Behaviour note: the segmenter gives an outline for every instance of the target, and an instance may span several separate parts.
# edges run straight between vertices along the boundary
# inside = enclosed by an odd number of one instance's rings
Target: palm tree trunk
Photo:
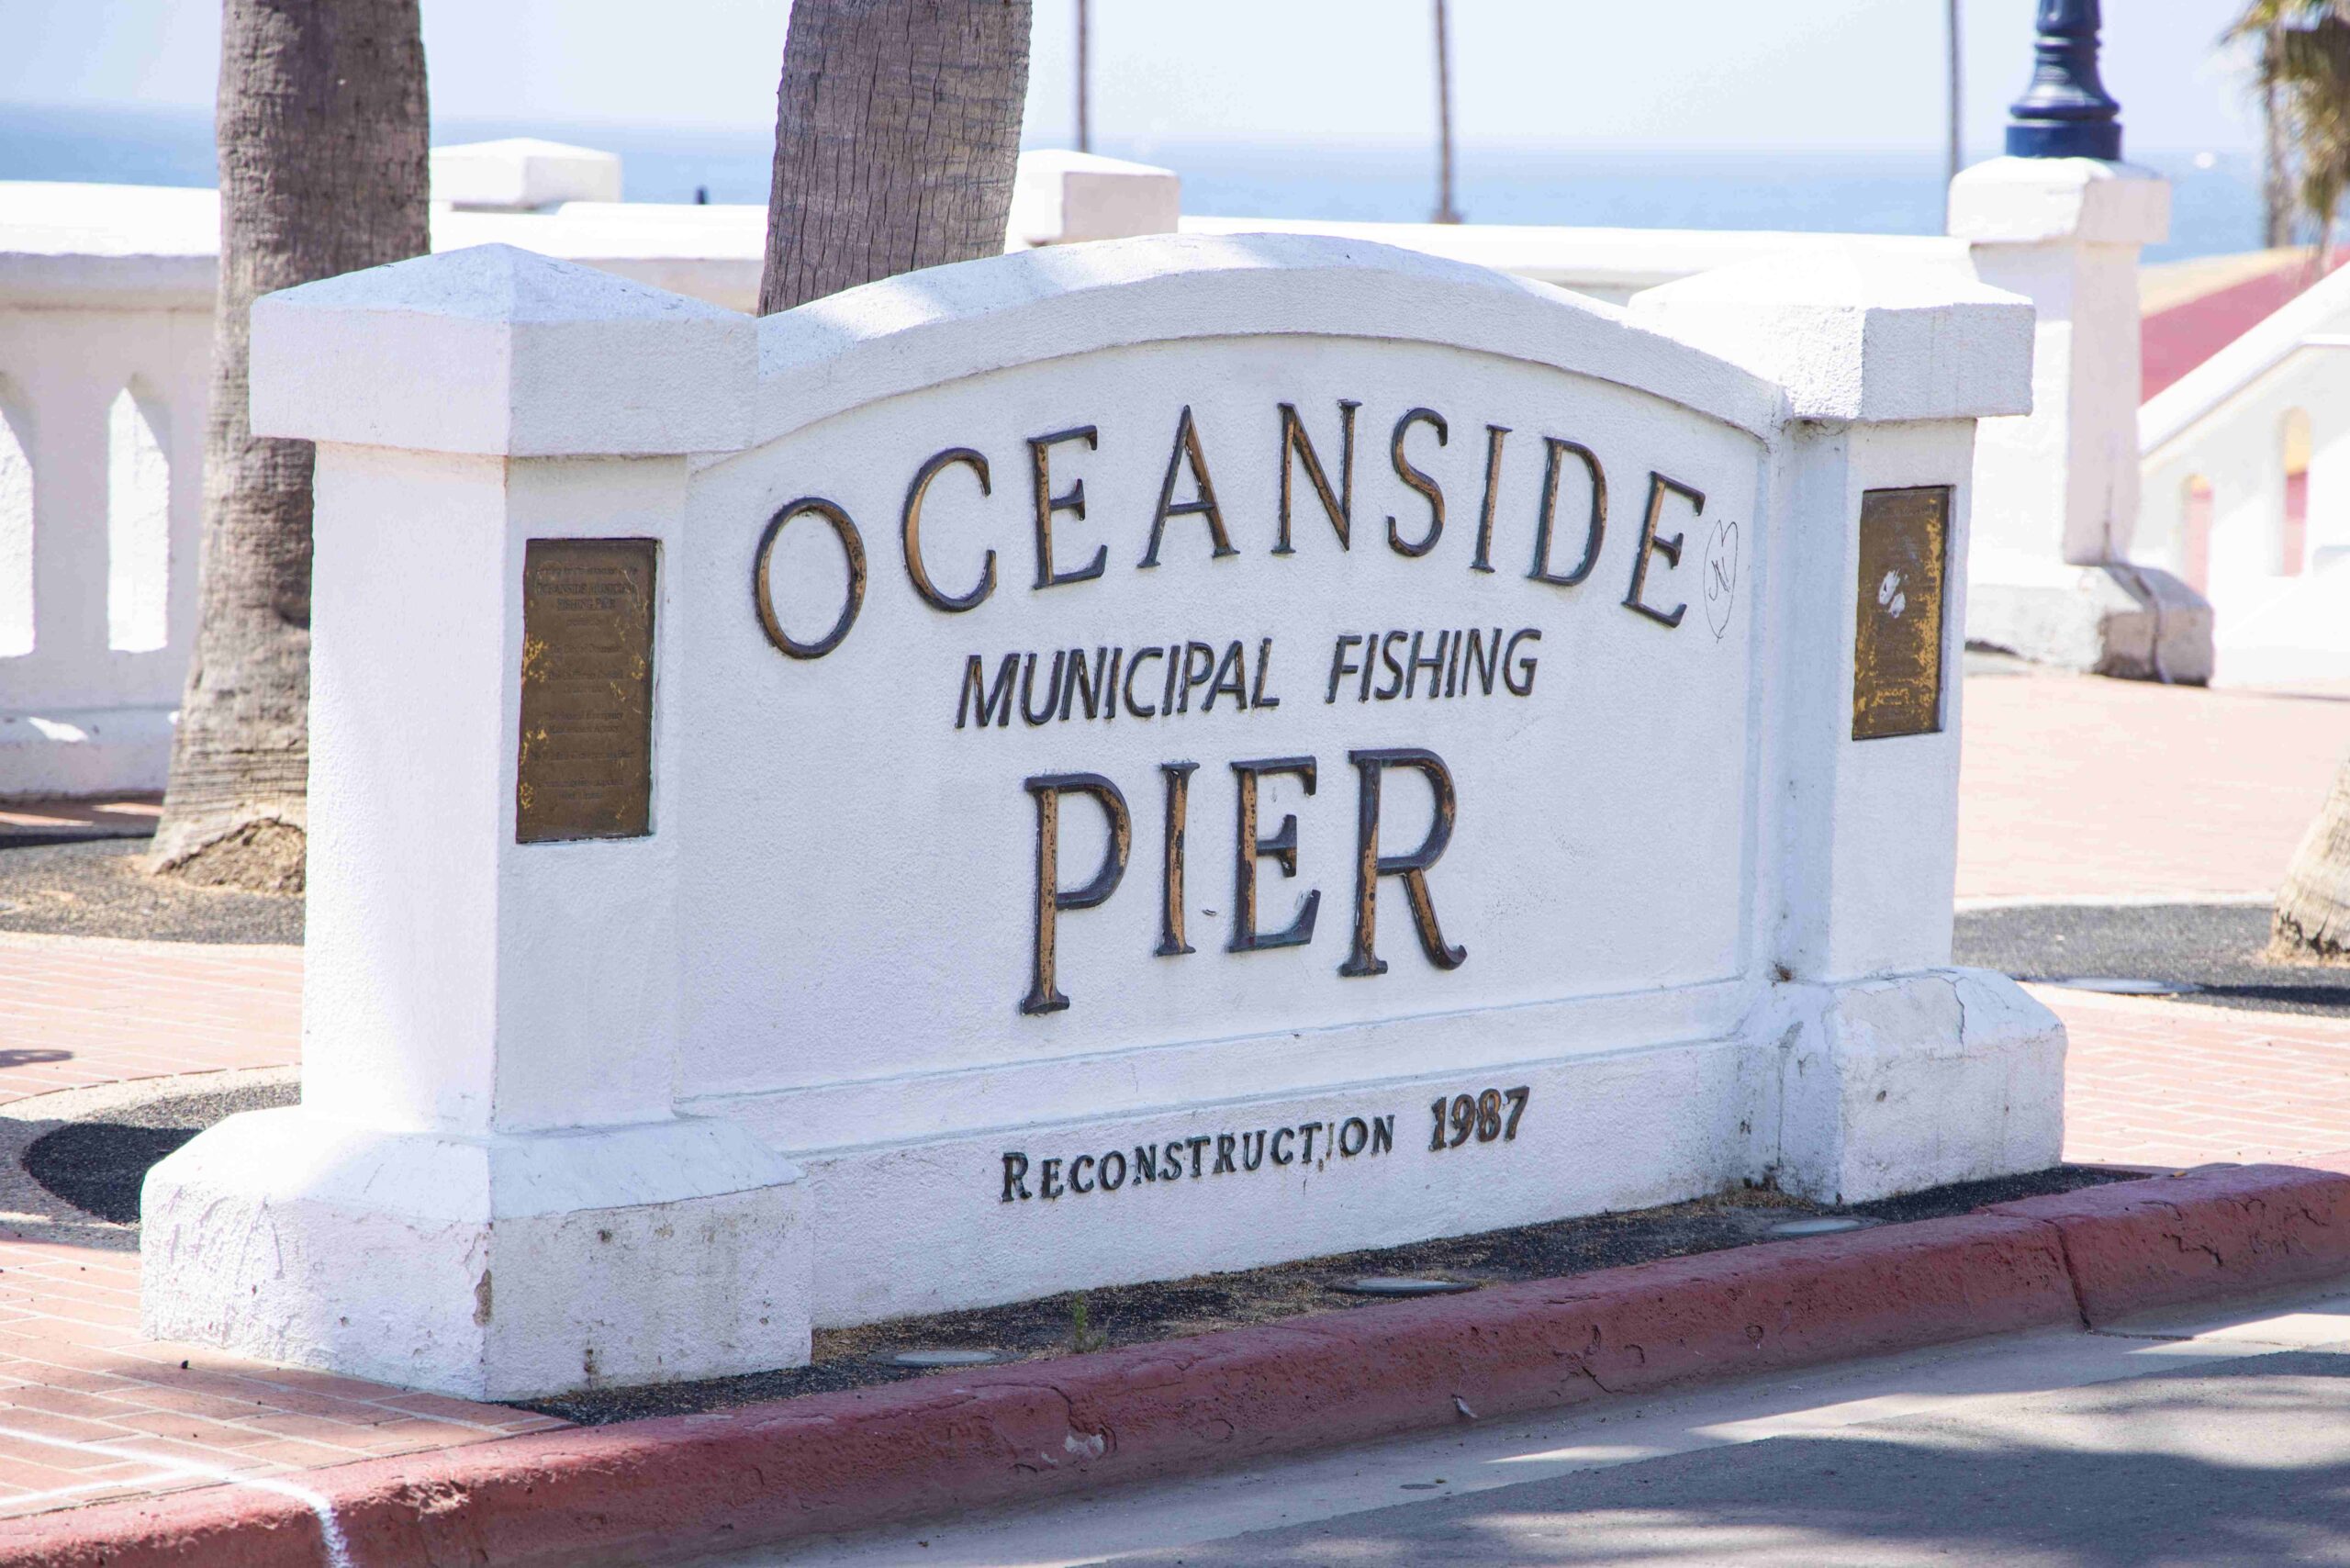
[[[418,0],[225,0],[217,119],[222,233],[206,464],[198,628],[151,868],[202,883],[298,891],[304,877],[313,447],[308,442],[253,437],[247,405],[249,308],[260,294],[420,254],[429,250],[425,73]]]
[[[2282,22],[2271,21],[2264,37],[2259,62],[2263,126],[2263,161],[2264,243],[2269,249],[2284,249],[2291,244],[2293,204],[2288,164],[2287,135],[2276,64]]]
[[[783,63],[766,259],[758,310],[767,315],[856,286],[916,269],[1002,253],[1028,74],[1031,0],[793,0]]]
[[[2350,962],[2350,760],[2345,760],[2320,812],[2305,834],[2287,871],[2273,916],[2270,958],[2277,961]]]

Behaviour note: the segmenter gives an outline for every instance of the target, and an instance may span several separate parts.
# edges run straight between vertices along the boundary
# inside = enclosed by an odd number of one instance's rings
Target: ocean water
[[[1671,151],[1471,145],[1459,151],[1457,204],[1470,222],[1930,234],[1942,230],[1945,183],[1940,155],[1905,152]],[[1183,177],[1186,211],[1222,216],[1400,221],[1425,219],[1433,205],[1433,159],[1417,144],[1255,145],[1167,141],[1101,145],[1099,151],[1175,168]],[[0,179],[208,185],[216,180],[209,116],[188,112],[0,106]],[[765,132],[471,121],[436,124],[439,143],[530,134],[612,151],[623,157],[625,194],[634,201],[690,202],[699,188],[716,203],[764,203],[767,191],[772,139]],[[2164,172],[2175,185],[2172,238],[2146,252],[2152,262],[2246,250],[2259,244],[2258,178],[2249,156],[2132,150],[2132,157]]]

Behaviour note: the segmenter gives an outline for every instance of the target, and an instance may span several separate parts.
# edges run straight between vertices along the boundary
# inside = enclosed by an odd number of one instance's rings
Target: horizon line
[[[1615,153],[1755,156],[1814,155],[1910,157],[1938,155],[1943,144],[1931,139],[1912,142],[1609,141],[1571,138],[1489,138],[1455,130],[1456,149],[1519,153]],[[1095,148],[1148,148],[1220,150],[1426,151],[1427,138],[1371,132],[1304,135],[1275,131],[1226,130],[1164,133],[1139,131],[1096,134]],[[540,126],[543,130],[738,137],[772,135],[774,127],[766,123],[548,117],[453,113],[430,116],[433,128]],[[26,111],[208,119],[213,110],[205,105],[116,100],[0,99],[0,115]],[[2247,142],[2143,144],[2132,151],[2145,156],[2255,155],[2258,149]],[[1023,151],[1067,147],[1072,136],[1068,126],[1023,132]],[[1968,146],[1970,162],[2000,155],[1997,145]]]

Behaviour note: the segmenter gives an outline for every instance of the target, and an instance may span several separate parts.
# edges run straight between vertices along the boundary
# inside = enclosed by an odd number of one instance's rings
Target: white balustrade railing
[[[160,790],[193,643],[218,224],[217,194],[209,190],[0,182],[0,798]],[[626,207],[616,202],[570,202],[555,212],[435,209],[434,245],[442,249],[501,241],[596,263],[642,281],[748,311],[755,306],[765,214],[755,207]]]
[[[210,191],[16,184],[0,202],[0,796],[160,788],[193,631],[218,204]]]
[[[0,796],[160,790],[192,644],[218,213],[214,191],[0,182]],[[435,250],[505,241],[740,310],[755,309],[765,237],[764,208],[568,199],[583,191],[615,196],[618,172],[598,173],[594,153],[520,141],[436,151],[436,189],[464,195],[466,206],[436,205],[432,230]],[[1469,260],[1620,302],[1637,289],[1830,236],[1507,227],[1298,223],[1190,217],[1179,219],[1184,232],[1283,230],[1357,236]],[[1169,172],[1074,153],[1024,154],[1010,248],[1166,230],[1179,220],[1178,181]]]
[[[0,183],[0,795],[160,790],[191,644],[218,225],[217,196],[208,190]],[[1161,169],[1065,151],[1024,153],[1008,249],[1149,233],[1311,232],[1395,244],[1539,280],[1614,302],[1682,277],[1809,247],[1849,253],[1852,235],[1323,222],[1181,215],[1178,177]],[[435,250],[504,241],[746,312],[755,308],[766,231],[763,208],[575,199],[618,194],[618,171],[587,151],[520,141],[436,151],[436,190],[464,194],[466,205],[436,204],[431,230]],[[1986,421],[1977,465],[2048,449],[2024,420]],[[1867,243],[1889,265],[1947,264],[1957,240],[1875,238]]]

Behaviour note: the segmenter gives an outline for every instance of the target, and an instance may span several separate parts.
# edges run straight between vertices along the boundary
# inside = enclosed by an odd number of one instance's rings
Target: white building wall
[[[2201,576],[2215,612],[2219,681],[2269,684],[2350,680],[2350,273],[2336,272],[2147,403],[2140,415],[2143,508],[2134,556],[2189,579]],[[2310,456],[2300,570],[2288,569],[2286,421],[2298,409],[2309,419]],[[2210,487],[2209,537],[2198,549],[2188,487],[2199,476]]]
[[[2300,402],[2311,420],[2311,455],[2309,475],[2305,573],[2338,565],[2350,552],[2350,356],[2328,353],[2329,385],[2324,393],[2312,395]]]

